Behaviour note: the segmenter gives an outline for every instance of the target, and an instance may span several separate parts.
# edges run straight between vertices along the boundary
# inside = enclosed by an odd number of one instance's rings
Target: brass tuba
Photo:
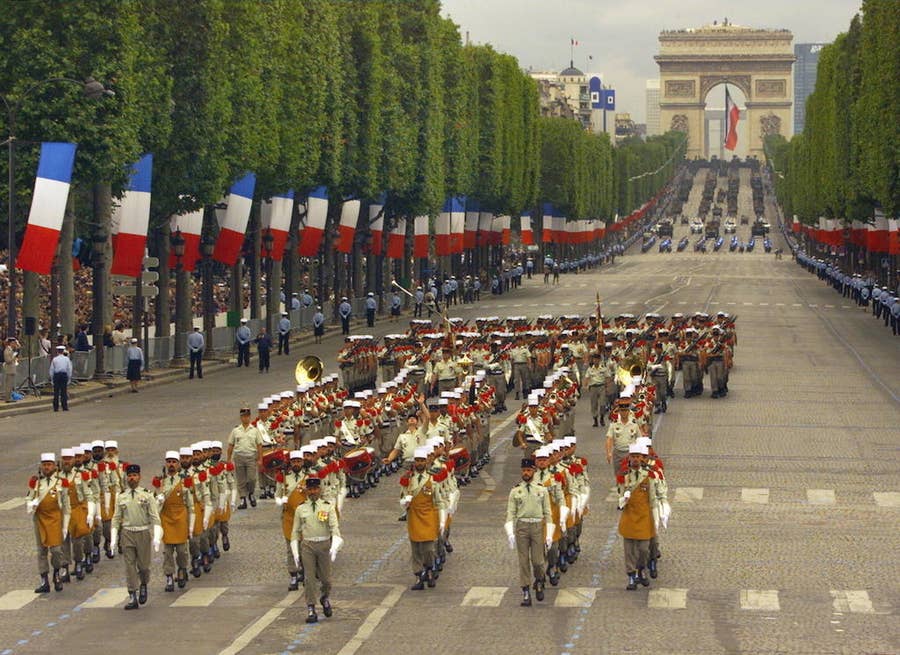
[[[644,363],[638,355],[630,355],[619,362],[616,374],[616,379],[622,387],[630,385],[633,377],[642,377],[644,372]]]
[[[314,355],[307,355],[298,362],[295,369],[295,378],[298,385],[309,384],[318,381],[322,376],[324,369],[324,364],[321,359]]]

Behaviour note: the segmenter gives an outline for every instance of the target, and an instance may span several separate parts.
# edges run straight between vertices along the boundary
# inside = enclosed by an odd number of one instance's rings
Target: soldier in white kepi
[[[36,540],[38,568],[41,579],[41,585],[35,589],[35,593],[46,593],[50,592],[49,571],[52,564],[54,587],[56,591],[62,591],[63,587],[60,570],[64,563],[62,546],[68,534],[68,526],[70,518],[68,482],[61,479],[57,471],[55,453],[49,452],[41,454],[40,473],[30,479],[26,503],[27,512],[34,515],[34,532]]]

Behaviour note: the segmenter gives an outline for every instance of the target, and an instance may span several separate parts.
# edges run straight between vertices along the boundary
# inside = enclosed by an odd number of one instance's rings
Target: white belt
[[[131,532],[141,532],[146,531],[150,529],[150,526],[143,526],[139,527],[124,527],[123,530]]]
[[[539,523],[544,521],[544,519],[542,518],[519,518],[518,520],[519,522],[530,523]]]
[[[303,541],[312,542],[320,542],[327,541],[331,539],[331,536],[324,536],[322,537],[312,537],[304,538]]]

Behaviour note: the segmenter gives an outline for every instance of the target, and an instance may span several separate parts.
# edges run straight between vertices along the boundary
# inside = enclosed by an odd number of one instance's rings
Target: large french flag
[[[383,239],[383,233],[384,215],[383,211],[385,199],[383,195],[380,200],[369,205],[369,227],[371,234],[371,243],[370,254],[376,256],[380,256],[384,254]]]
[[[75,153],[77,144],[58,142],[43,142],[41,146],[41,151],[30,212],[24,237],[16,261],[16,268],[45,275],[50,273],[57,247],[68,197]]]
[[[285,193],[274,196],[269,200],[262,203],[261,208],[261,228],[270,230],[273,237],[273,244],[272,251],[269,255],[273,261],[282,261],[290,230],[290,226],[294,200],[294,190],[289,190]]]
[[[248,173],[232,185],[227,201],[227,208],[224,213],[220,226],[220,230],[213,254],[213,259],[227,266],[232,266],[237,262],[242,248],[251,209],[256,179],[255,174]]]
[[[196,264],[200,257],[200,245],[203,221],[203,207],[185,214],[175,215],[170,216],[170,230],[173,235],[180,232],[185,242],[184,255],[181,260],[184,271],[191,272],[195,270]],[[169,259],[169,268],[174,270],[177,265],[177,258],[173,250],[170,250]]]
[[[521,240],[523,246],[534,245],[534,237],[531,224],[531,217],[530,213],[524,213],[520,215],[521,227]]]
[[[356,230],[359,219],[361,202],[359,200],[352,199],[344,201],[342,208],[339,229],[338,242],[336,246],[337,251],[344,253],[350,253],[352,249]]]
[[[117,227],[112,264],[110,270],[111,274],[132,277],[139,277],[142,271],[150,213],[152,171],[153,158],[152,154],[145,154],[135,164],[128,183],[118,206],[113,209],[112,223]]]
[[[465,213],[465,198],[456,196],[450,199],[451,203],[450,226],[450,248],[451,254],[458,254],[463,252],[464,246],[464,226],[466,214]]]
[[[869,251],[881,253],[888,253],[890,248],[889,227],[889,223],[888,219],[882,216],[876,216],[873,224],[868,224],[867,241],[866,246]]]
[[[888,246],[889,254],[896,255],[900,254],[900,220],[893,219],[889,219],[888,224],[889,229],[888,238]]]
[[[328,206],[327,187],[321,186],[314,189],[308,196],[307,207],[306,223],[302,233],[298,249],[298,255],[306,257],[313,257],[317,255],[321,245],[326,225]]]
[[[740,111],[737,105],[733,101],[726,85],[725,91],[726,95],[726,105],[725,109],[726,127],[725,131],[726,133],[724,147],[729,150],[734,151],[737,145],[738,138],[737,131],[737,126],[740,115]]]
[[[554,240],[564,243],[568,243],[565,239],[567,238],[566,217],[559,215],[554,215],[552,221],[553,227],[552,232],[554,236]],[[556,213],[558,213],[558,209]]]
[[[478,201],[473,199],[467,199],[466,207],[463,242],[464,249],[472,249],[476,248],[478,243],[477,239],[479,220],[479,211],[480,207]]]
[[[448,198],[445,202],[441,211],[435,221],[435,252],[436,256],[446,256],[451,254],[451,227],[452,199]]]
[[[554,209],[552,203],[543,203],[542,226],[542,243],[551,243],[555,240],[554,229]]]
[[[414,233],[413,256],[417,258],[427,258],[429,254],[429,216],[425,215],[423,216],[416,216],[414,220]]]
[[[479,218],[477,242],[477,246],[485,246],[490,245],[490,241],[492,232],[493,215],[491,212],[481,211],[479,214]]]
[[[402,259],[404,256],[406,228],[406,219],[398,219],[397,224],[394,229],[390,232],[388,239],[387,252],[387,257],[393,259]]]

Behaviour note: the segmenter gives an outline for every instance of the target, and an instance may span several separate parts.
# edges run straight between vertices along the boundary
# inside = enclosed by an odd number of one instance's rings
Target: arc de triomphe
[[[745,113],[749,135],[748,154],[763,159],[763,136],[777,132],[788,138],[792,135],[793,61],[792,32],[785,30],[754,29],[724,23],[684,30],[664,31],[659,34],[660,50],[655,59],[660,69],[660,125],[663,132],[673,129],[688,132],[687,158],[708,157],[704,119],[707,95],[712,88],[724,82],[740,88],[746,99]]]

